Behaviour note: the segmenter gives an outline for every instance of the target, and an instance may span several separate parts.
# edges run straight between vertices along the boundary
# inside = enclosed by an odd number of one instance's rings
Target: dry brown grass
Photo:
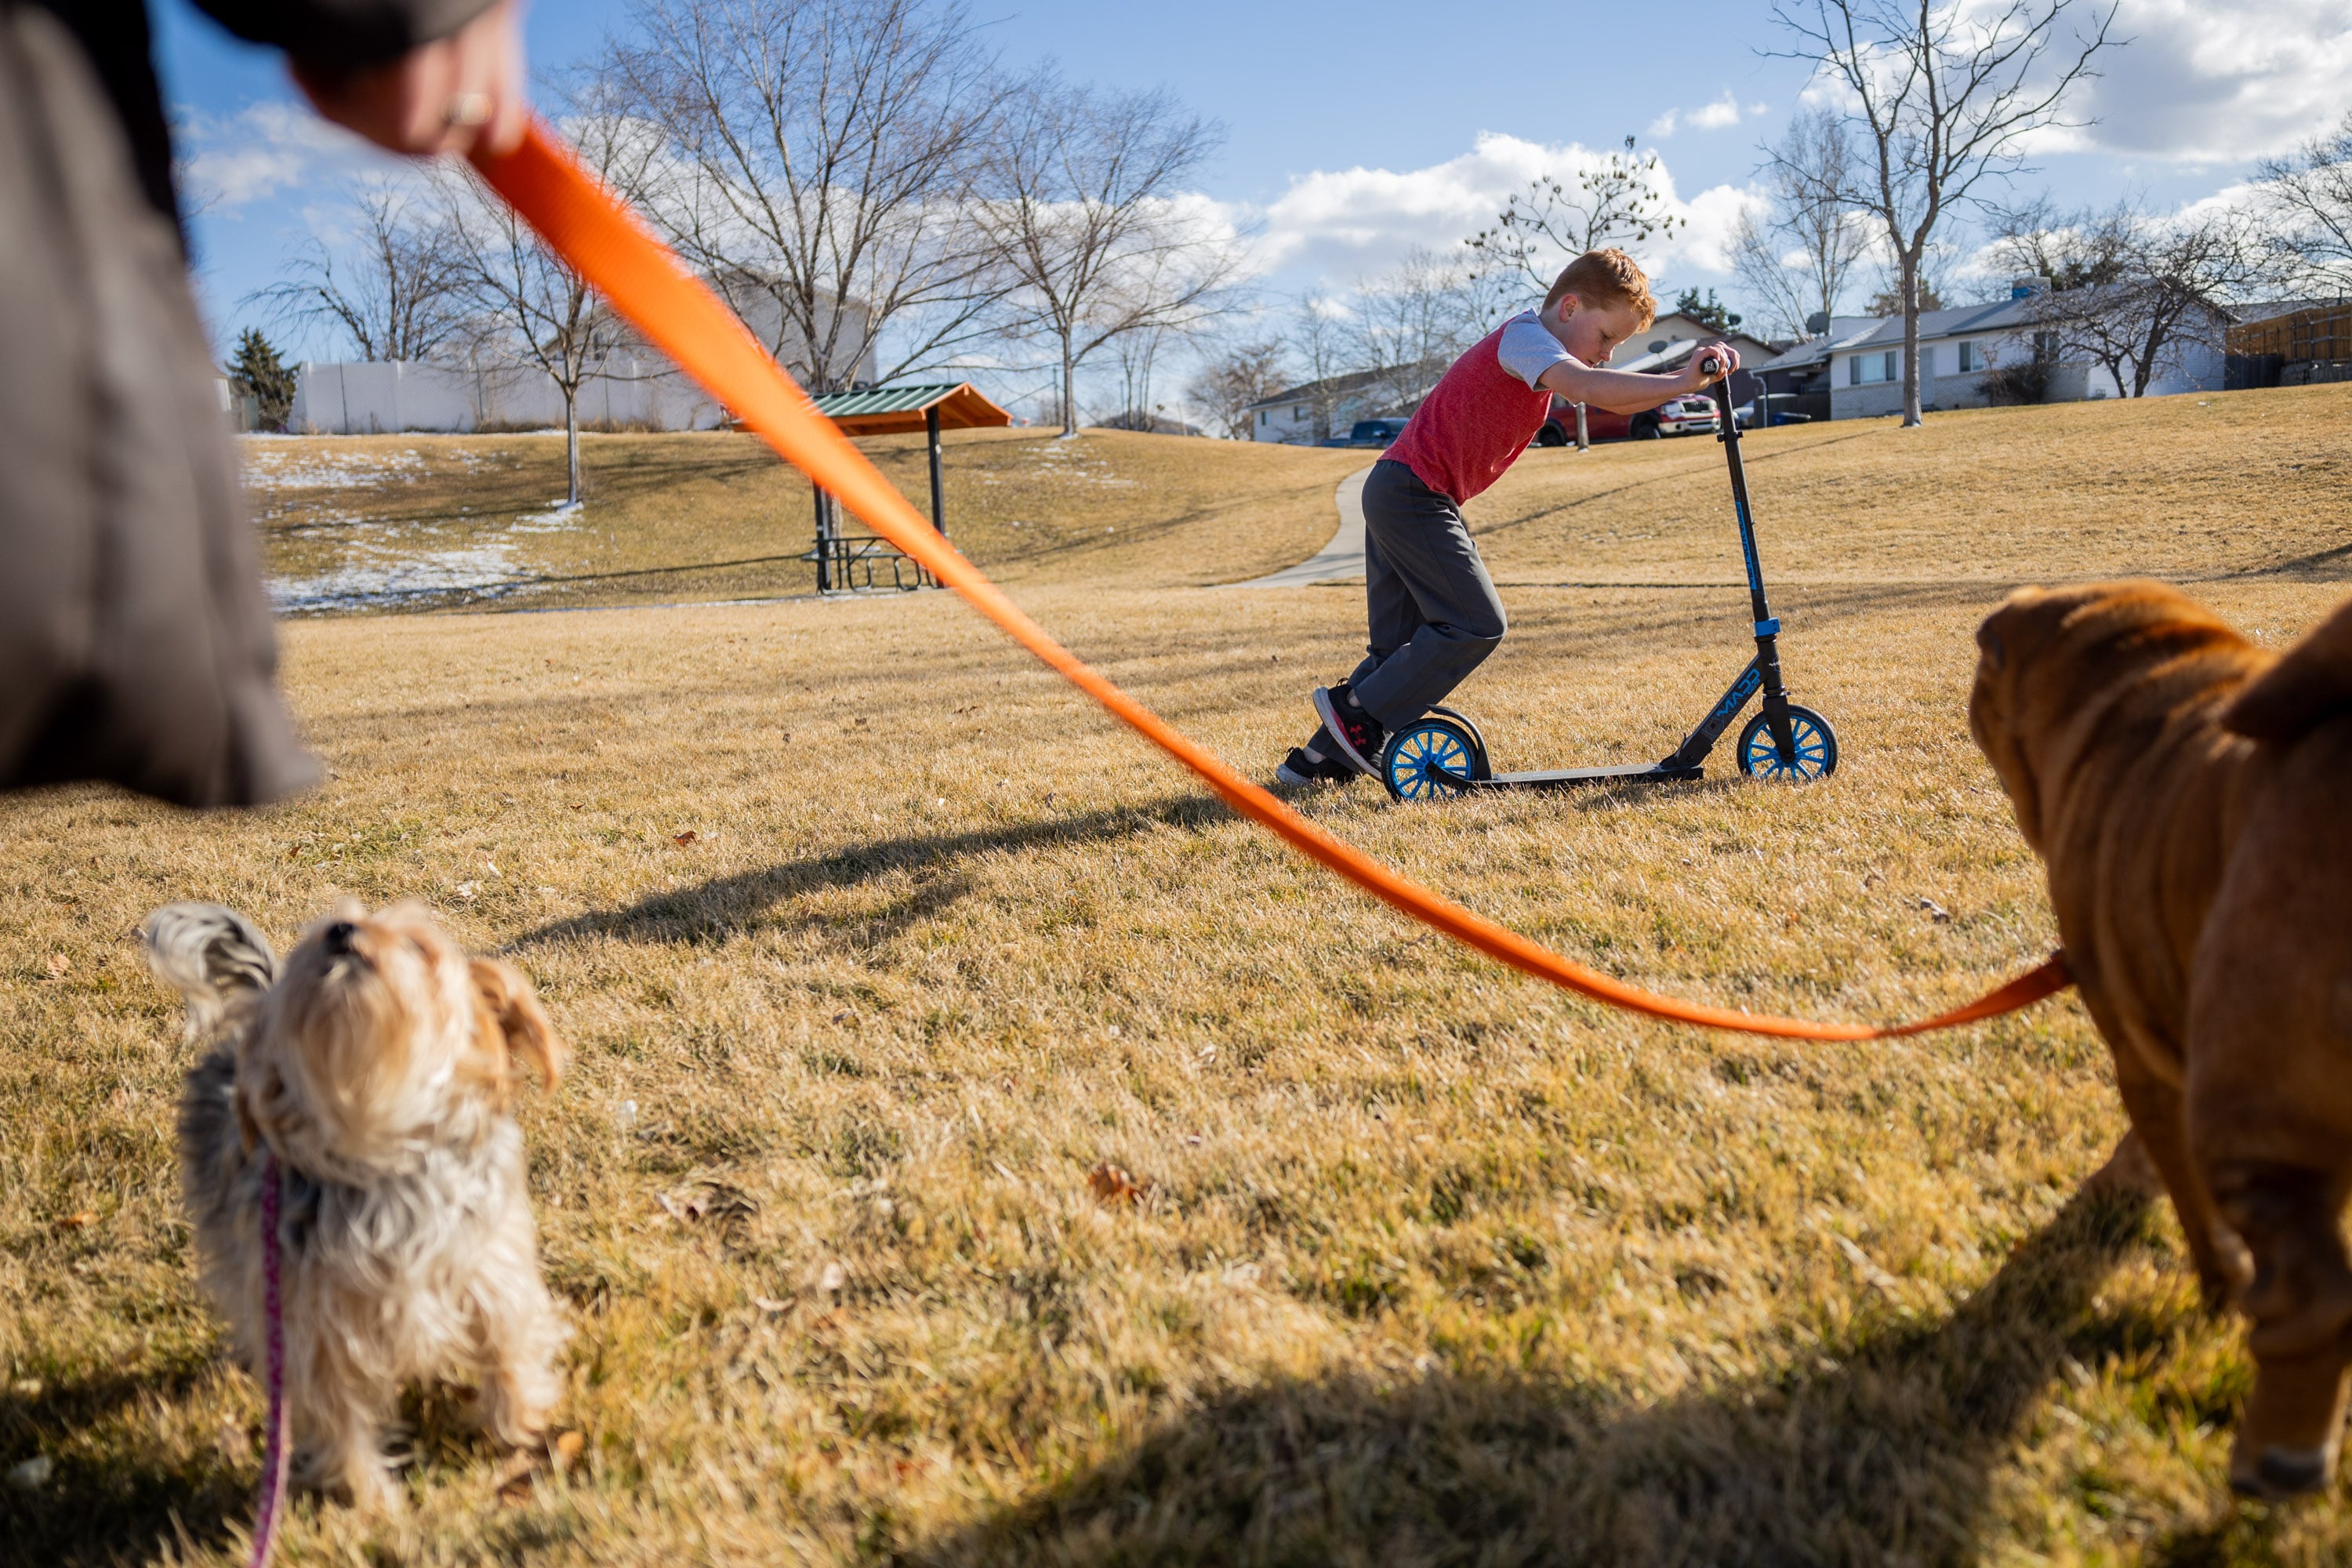
[[[289,627],[289,689],[336,777],[312,799],[253,816],[195,818],[79,789],[0,804],[0,1467],[49,1458],[44,1487],[0,1491],[9,1541],[28,1562],[231,1561],[254,1487],[259,1406],[194,1288],[172,1166],[177,1026],[125,938],[147,908],[190,896],[237,904],[282,939],[338,893],[431,900],[468,942],[520,962],[580,1051],[574,1077],[527,1113],[550,1274],[578,1323],[565,1419],[587,1438],[583,1464],[501,1501],[497,1465],[437,1400],[420,1405],[412,1520],[378,1529],[308,1501],[295,1510],[284,1562],[470,1563],[2338,1563],[2352,1548],[2344,1491],[2293,1511],[2234,1508],[2222,1481],[2229,1421],[2248,1378],[2235,1328],[2201,1316],[2170,1219],[2074,1197],[2122,1128],[2100,1044],[2074,1003],[1918,1042],[1816,1047],[1707,1037],[1598,1011],[1462,953],[1288,858],[940,595],[854,603],[310,621]],[[1309,805],[1335,830],[1496,917],[1643,984],[1741,1005],[1881,1020],[1958,999],[2042,952],[2050,930],[2038,872],[1962,722],[1971,627],[2007,574],[1952,569],[1950,584],[1816,583],[1782,595],[1791,682],[1837,721],[1847,760],[1833,781],[1792,790],[1728,783],[1392,809],[1361,785]],[[1464,694],[1509,762],[1657,753],[1737,665],[1742,599],[1726,591],[1514,589],[1514,636]],[[1109,550],[1023,599],[1109,673],[1229,756],[1267,763],[1307,725],[1303,689],[1347,663],[1361,610],[1341,589],[1244,595],[1137,588]],[[1867,559],[1874,542],[1948,532],[2000,560],[1986,493],[1893,487],[1865,524],[1822,505],[1791,521],[1798,465],[1762,459],[1843,431],[1757,442],[1768,563]],[[2174,473],[2163,508],[2116,509],[2096,563],[2160,558],[2175,518],[2242,515],[2214,571],[2315,550],[2288,504]],[[2117,439],[2205,412],[2179,405],[1952,419],[1998,474],[2014,446],[2096,447],[2074,422],[2104,416]],[[2343,595],[2340,564],[2211,583],[2215,605],[2277,641]],[[1910,438],[1874,426],[1808,456],[1807,494],[1899,439],[1958,444],[1938,426]],[[2340,450],[2352,397],[2327,388],[2304,405],[2311,461]],[[1591,473],[1714,457],[1672,443],[1601,453]],[[1499,574],[1533,571],[1535,527],[1490,536]],[[1567,534],[1596,577],[1657,563]],[[2008,523],[2036,575],[2064,574],[2030,519]],[[1134,1202],[1098,1199],[1087,1176],[1108,1163],[1144,1184]],[[1563,479],[1565,462],[1516,481],[1482,519]],[[1691,568],[1729,560],[1719,504]],[[2084,504],[2053,481],[2042,519]],[[686,1223],[663,1206],[726,1198]]]
[[[320,598],[342,595],[423,609],[496,600],[531,607],[758,597],[813,592],[813,500],[806,481],[782,467],[755,437],[716,434],[583,437],[584,506],[570,515],[552,511],[563,494],[562,439],[554,436],[265,438],[247,443],[268,571]],[[1027,429],[951,432],[944,440],[945,500],[950,534],[969,555],[1012,584],[1117,578],[1129,586],[1191,586],[1243,580],[1304,559],[1331,533],[1334,488],[1369,455],[1091,430],[1072,440]],[[929,494],[921,437],[880,437],[859,443],[927,516]]]

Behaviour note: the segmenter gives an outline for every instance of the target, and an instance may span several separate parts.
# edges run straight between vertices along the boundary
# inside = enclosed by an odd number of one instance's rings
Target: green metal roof
[[[1010,426],[1013,417],[966,382],[877,387],[821,395],[813,399],[817,411],[852,436],[912,431],[925,428],[927,416],[935,413],[941,430]]]
[[[964,383],[877,387],[823,395],[814,398],[817,410],[829,417],[853,416],[901,412],[919,412],[948,398]]]

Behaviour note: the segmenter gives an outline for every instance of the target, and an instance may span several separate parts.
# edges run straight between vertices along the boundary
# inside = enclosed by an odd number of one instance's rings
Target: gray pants
[[[1410,723],[1444,699],[1483,661],[1505,636],[1504,607],[1454,501],[1424,484],[1405,464],[1385,458],[1375,465],[1362,491],[1369,633],[1368,654],[1349,679],[1356,699],[1384,728],[1393,731]]]

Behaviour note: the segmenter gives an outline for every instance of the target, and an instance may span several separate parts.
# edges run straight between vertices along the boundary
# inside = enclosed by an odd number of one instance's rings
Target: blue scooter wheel
[[[1392,798],[1402,801],[1452,798],[1469,792],[1470,782],[1489,776],[1484,750],[1466,722],[1432,713],[1392,733],[1381,753],[1381,777]]]
[[[1816,711],[1792,704],[1787,709],[1792,742],[1792,759],[1782,760],[1766,715],[1759,713],[1747,723],[1739,736],[1737,753],[1739,769],[1746,776],[1774,779],[1817,779],[1834,773],[1838,759],[1837,741],[1830,722]]]

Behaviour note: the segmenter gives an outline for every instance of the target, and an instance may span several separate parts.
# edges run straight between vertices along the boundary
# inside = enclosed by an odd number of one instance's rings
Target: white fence
[[[304,363],[295,368],[297,389],[287,427],[305,434],[363,434],[404,432],[467,432],[485,427],[560,427],[563,423],[563,400],[554,380],[535,370],[409,362]],[[583,424],[671,430],[713,428],[724,420],[721,410],[664,359],[621,354],[579,389],[578,414]]]

